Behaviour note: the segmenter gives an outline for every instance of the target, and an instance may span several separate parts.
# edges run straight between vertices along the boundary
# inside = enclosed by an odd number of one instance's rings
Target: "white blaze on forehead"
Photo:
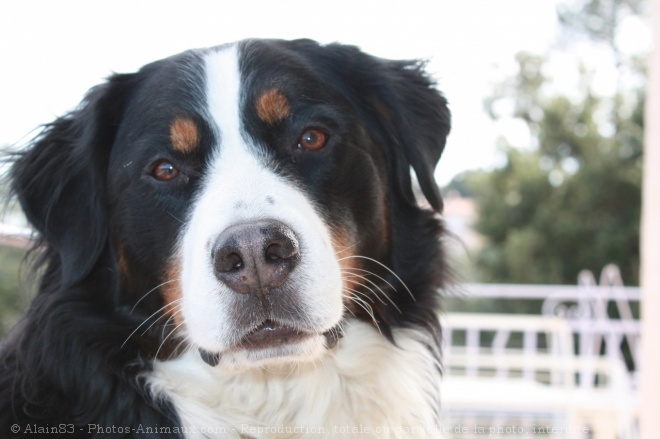
[[[206,65],[207,91],[206,96],[211,116],[219,131],[221,143],[224,149],[240,145],[242,141],[240,131],[240,98],[241,80],[238,61],[238,49],[236,45],[232,45],[213,53],[206,57]]]
[[[242,131],[240,109],[241,83],[238,60],[239,54],[236,46],[229,46],[206,56],[207,99],[208,109],[219,143],[210,162],[182,240],[182,284],[183,296],[182,309],[188,334],[194,343],[208,350],[221,350],[236,342],[239,335],[233,326],[232,313],[239,296],[217,280],[214,274],[211,252],[217,237],[228,227],[237,224],[266,219],[278,220],[291,228],[299,240],[301,261],[289,277],[290,284],[297,292],[297,305],[301,328],[317,332],[323,332],[335,326],[342,316],[341,281],[339,266],[334,253],[329,229],[304,193],[291,182],[276,174],[267,164],[265,153],[258,145],[254,145]]]

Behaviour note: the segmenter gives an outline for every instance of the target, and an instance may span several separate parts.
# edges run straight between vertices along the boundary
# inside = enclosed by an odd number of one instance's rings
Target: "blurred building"
[[[478,211],[476,203],[474,199],[461,196],[457,191],[449,191],[444,197],[444,206],[443,217],[451,234],[458,238],[464,247],[469,251],[473,251],[481,247],[483,243],[483,237],[474,230],[474,225],[478,218]]]

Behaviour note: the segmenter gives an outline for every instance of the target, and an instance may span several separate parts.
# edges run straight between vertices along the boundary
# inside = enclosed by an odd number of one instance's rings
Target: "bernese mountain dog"
[[[418,61],[391,61],[371,56],[352,46],[311,41],[247,40],[207,49],[189,51],[149,64],[132,74],[116,74],[89,92],[78,108],[48,124],[23,151],[15,155],[9,177],[12,188],[35,232],[37,293],[24,317],[3,342],[0,355],[0,437],[124,438],[291,438],[312,437],[417,438],[438,436],[440,361],[439,295],[448,279],[443,247],[442,199],[433,176],[450,128],[448,105]]]

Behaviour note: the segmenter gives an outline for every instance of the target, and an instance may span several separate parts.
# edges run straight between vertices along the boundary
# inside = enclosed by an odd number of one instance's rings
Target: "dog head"
[[[222,356],[222,363],[236,370],[277,361],[315,359],[337,342],[343,320],[354,317],[370,321],[387,337],[394,326],[422,326],[437,335],[435,312],[444,269],[440,241],[442,226],[432,210],[419,207],[411,179],[411,168],[430,207],[439,212],[443,206],[432,172],[443,150],[451,121],[445,102],[417,62],[391,61],[372,57],[351,46],[335,44],[323,46],[311,41],[248,40],[240,43],[188,52],[150,64],[134,74],[116,75],[90,92],[79,108],[49,125],[12,168],[13,187],[28,217],[41,236],[45,267],[40,294],[75,295],[98,305],[94,309],[106,319],[124,319],[129,336],[126,349],[141,348],[138,339],[153,340],[153,346],[174,346],[150,355],[171,355],[178,345],[197,348],[210,364]]]

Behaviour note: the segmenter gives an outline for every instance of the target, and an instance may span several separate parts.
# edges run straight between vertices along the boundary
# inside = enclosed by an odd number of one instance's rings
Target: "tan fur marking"
[[[199,132],[196,124],[192,119],[186,118],[177,118],[170,124],[170,137],[172,145],[176,151],[184,153],[189,153],[197,147],[199,143]]]
[[[357,295],[351,290],[358,290],[359,285],[355,283],[357,280],[352,280],[356,273],[361,274],[356,268],[360,268],[360,259],[354,258],[355,254],[355,241],[349,238],[349,233],[345,230],[339,230],[333,227],[332,232],[332,242],[335,253],[338,259],[342,274],[342,282],[343,288],[342,292],[344,297],[344,306],[354,315],[361,314],[363,311],[352,298]]]
[[[175,259],[169,266],[164,275],[163,283],[159,290],[159,292],[164,302],[162,311],[165,316],[159,316],[158,321],[166,326],[162,329],[165,339],[157,346],[152,346],[151,358],[155,357],[163,361],[178,357],[185,351],[186,345],[178,339],[177,334],[181,333],[183,326],[183,317],[180,310],[180,300],[182,296],[180,281],[180,262]]]
[[[273,125],[286,119],[290,114],[290,105],[286,96],[279,89],[270,89],[262,94],[257,100],[256,104],[256,108],[259,118],[270,125]]]
[[[174,261],[172,263],[166,272],[161,289],[161,294],[163,298],[165,307],[164,312],[167,316],[172,318],[174,325],[178,326],[183,323],[183,318],[180,309],[180,300],[182,297],[181,280],[181,272],[180,261]]]
[[[123,242],[119,242],[116,247],[117,259],[118,266],[123,280],[127,281],[130,274],[128,261],[126,260]]]

